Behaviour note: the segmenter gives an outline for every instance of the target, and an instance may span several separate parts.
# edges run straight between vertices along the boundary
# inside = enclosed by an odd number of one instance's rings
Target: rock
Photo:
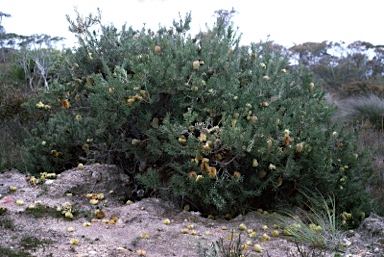
[[[177,213],[177,208],[170,202],[166,201],[156,198],[146,198],[138,202],[132,204],[128,206],[127,205],[121,208],[116,208],[115,216],[119,216],[123,223],[129,223],[136,220],[142,220],[149,217],[152,217],[153,213],[155,213],[159,216],[166,216],[171,213]],[[117,213],[118,209],[120,213]]]
[[[133,252],[125,248],[121,247],[117,247],[116,250],[123,253],[130,253]]]
[[[243,215],[239,214],[241,215],[239,215],[232,220],[235,221],[239,221],[237,222],[244,221],[244,219],[245,219]]]
[[[348,247],[349,246],[353,243],[352,242],[346,239],[343,239],[344,245]]]
[[[372,234],[373,235],[379,235],[384,234],[384,217],[381,217],[374,214],[372,214],[362,222],[361,227]]]
[[[89,255],[94,256],[98,254],[98,252],[93,250],[92,250],[88,252]]]
[[[15,197],[11,195],[6,195],[8,196],[4,196],[1,200],[0,198],[0,206],[8,207],[13,206],[15,205],[16,199]]]
[[[72,193],[73,196],[83,196],[90,193],[102,193],[107,196],[111,191],[111,200],[115,200],[122,202],[130,196],[132,192],[129,185],[129,179],[128,175],[114,165],[85,165],[83,169],[76,168],[62,172],[59,177],[50,184],[46,185],[47,189],[46,194],[52,198],[59,198],[64,196],[68,193]]]
[[[7,171],[2,174],[2,178],[0,186],[0,194],[4,196],[10,192],[10,186],[15,186],[18,188],[25,188],[29,185],[28,184],[25,178],[25,175],[21,174],[19,171],[14,169],[14,170]]]

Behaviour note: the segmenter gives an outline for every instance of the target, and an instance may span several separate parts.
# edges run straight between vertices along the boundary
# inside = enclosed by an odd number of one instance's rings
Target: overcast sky
[[[64,15],[69,14],[71,18],[75,18],[74,6],[77,6],[80,13],[86,16],[90,13],[96,14],[98,6],[102,12],[102,20],[104,24],[113,23],[119,30],[124,23],[140,31],[145,22],[147,28],[157,29],[159,24],[169,27],[174,19],[178,20],[179,11],[183,18],[187,12],[192,11],[192,32],[197,33],[200,29],[204,30],[206,22],[211,27],[214,20],[213,15],[214,11],[220,9],[234,9],[238,12],[233,20],[242,34],[242,43],[265,41],[270,34],[270,40],[287,47],[306,42],[321,42],[325,40],[337,42],[342,41],[351,43],[357,40],[367,41],[374,44],[384,44],[384,22],[382,12],[382,7],[379,0],[352,1],[348,0],[289,0],[235,0],[131,0],[0,0],[0,12],[11,14],[12,18],[3,18],[2,23],[7,33],[16,33],[21,35],[44,34],[67,37],[66,46],[71,47],[75,41],[73,36],[68,30],[68,24]]]

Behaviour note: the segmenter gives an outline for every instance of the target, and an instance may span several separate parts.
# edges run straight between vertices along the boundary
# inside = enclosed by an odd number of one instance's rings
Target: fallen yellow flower
[[[263,250],[263,249],[259,244],[255,244],[253,250],[253,251],[258,252],[262,252]]]
[[[70,241],[70,242],[71,245],[75,245],[79,244],[79,239],[74,239],[73,237]]]

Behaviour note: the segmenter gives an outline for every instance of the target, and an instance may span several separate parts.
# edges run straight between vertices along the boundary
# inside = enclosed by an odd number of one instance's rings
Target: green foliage
[[[143,28],[140,32],[124,26],[120,32],[112,26],[101,26],[100,34],[89,31],[88,25],[78,33],[80,46],[76,51],[67,53],[59,84],[55,84],[52,90],[41,94],[25,107],[33,113],[41,113],[45,117],[25,141],[24,164],[30,172],[57,171],[76,165],[79,161],[113,163],[118,165],[131,175],[135,183],[146,189],[146,195],[168,196],[180,204],[189,203],[204,214],[239,214],[255,208],[272,208],[285,203],[301,205],[304,191],[317,190],[323,193],[333,193],[338,200],[337,211],[371,211],[362,185],[371,172],[368,164],[360,161],[354,135],[331,120],[336,108],[326,103],[323,93],[315,83],[313,75],[305,68],[289,69],[287,58],[277,51],[269,50],[269,42],[239,46],[239,37],[228,19],[228,13],[222,11],[213,27],[193,38],[187,35],[191,16],[174,23],[172,30],[161,26],[157,32]],[[61,156],[52,155],[54,149]]]
[[[87,144],[87,135],[86,122],[83,120],[67,113],[60,111],[55,114],[54,119],[49,119],[47,123],[41,124],[36,128],[32,129],[25,139],[25,144],[27,147],[23,152],[23,164],[26,170],[35,175],[41,172],[60,172],[64,170],[75,166],[79,163],[79,159],[86,156]]]

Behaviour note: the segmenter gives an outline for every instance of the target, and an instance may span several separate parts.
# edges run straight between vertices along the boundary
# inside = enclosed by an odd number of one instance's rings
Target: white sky
[[[270,34],[270,40],[287,47],[306,42],[321,42],[325,40],[337,42],[342,41],[351,43],[357,40],[367,41],[374,44],[384,44],[384,25],[381,0],[354,1],[350,0],[266,0],[262,1],[257,0],[159,0],[0,0],[0,11],[13,15],[9,18],[3,18],[2,23],[6,31],[23,35],[40,34],[47,34],[51,36],[61,36],[69,39],[64,43],[69,47],[73,46],[75,39],[69,31],[65,15],[68,14],[75,19],[74,5],[78,7],[79,12],[85,17],[90,13],[96,14],[98,6],[102,12],[102,20],[104,24],[113,23],[119,30],[124,23],[139,31],[146,22],[146,27],[156,30],[159,24],[171,27],[173,19],[178,20],[180,11],[182,18],[190,10],[192,14],[192,30],[193,34],[205,29],[205,24],[212,26],[214,20],[213,15],[214,11],[220,9],[230,10],[233,6],[237,12],[233,20],[242,34],[242,43],[265,41]]]

